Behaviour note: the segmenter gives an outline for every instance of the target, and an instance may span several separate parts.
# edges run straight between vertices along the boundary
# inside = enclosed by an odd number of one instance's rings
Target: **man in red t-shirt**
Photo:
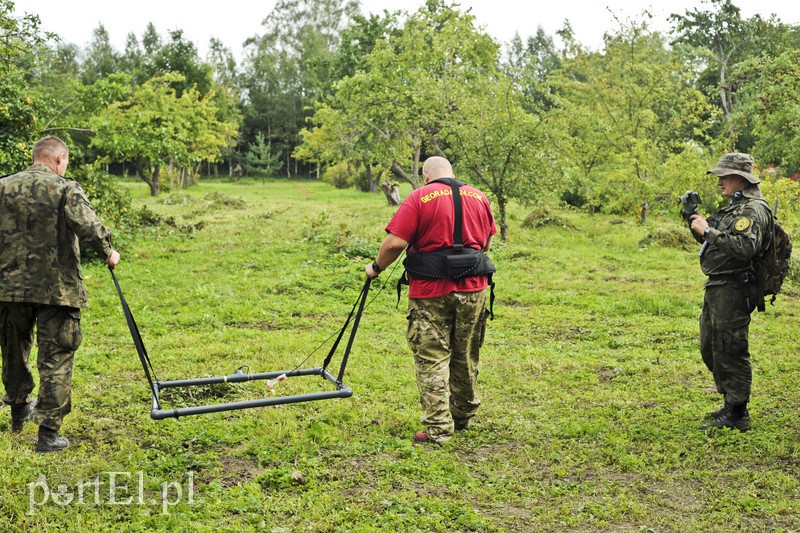
[[[422,422],[426,430],[416,432],[413,441],[443,443],[453,437],[453,431],[466,429],[471,418],[475,416],[480,403],[476,393],[479,353],[483,340],[488,312],[486,308],[486,291],[488,280],[486,274],[452,279],[444,277],[434,279],[419,279],[409,275],[409,308],[407,338],[415,359],[417,381],[423,413]],[[453,177],[451,163],[443,157],[434,156],[426,160],[423,166],[424,186],[413,191],[402,204],[386,228],[388,234],[382,243],[376,260],[365,268],[366,276],[373,278],[395,261],[408,246],[410,255],[452,248],[454,243],[454,206],[451,185],[436,180]],[[497,231],[489,201],[481,191],[463,184],[459,189],[462,207],[462,242],[464,247],[488,251],[493,236]]]

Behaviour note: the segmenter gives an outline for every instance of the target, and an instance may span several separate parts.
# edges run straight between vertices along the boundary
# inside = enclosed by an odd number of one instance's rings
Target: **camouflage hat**
[[[749,154],[743,153],[730,153],[723,155],[716,167],[706,172],[715,175],[718,177],[722,177],[730,175],[737,175],[742,177],[752,184],[758,184],[761,180],[752,174],[753,168],[754,160]]]

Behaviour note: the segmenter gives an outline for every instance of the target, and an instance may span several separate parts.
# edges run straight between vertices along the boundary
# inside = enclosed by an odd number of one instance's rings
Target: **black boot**
[[[59,451],[68,447],[69,442],[66,438],[58,436],[58,432],[44,426],[40,426],[39,429],[37,446],[36,451],[40,453],[52,452]]]
[[[726,427],[730,429],[737,429],[742,432],[750,430],[749,417],[749,413],[747,409],[747,403],[736,405],[732,405],[726,402],[725,406],[722,411],[721,415],[709,423],[701,426],[700,429],[705,429],[713,427]]]
[[[717,410],[706,414],[706,418],[708,418],[713,420],[719,418],[725,414],[726,412],[727,405],[723,405],[720,409]]]
[[[34,413],[34,407],[36,403],[35,399],[30,403],[11,407],[11,431],[14,433],[20,433],[23,428],[24,422],[31,420]]]

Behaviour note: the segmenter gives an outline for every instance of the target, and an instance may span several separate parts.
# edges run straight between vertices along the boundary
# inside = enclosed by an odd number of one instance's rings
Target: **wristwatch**
[[[372,265],[371,266],[373,270],[377,275],[379,273],[383,270],[378,266],[377,261],[373,261]]]
[[[706,226],[703,231],[703,234],[704,236],[708,234],[708,233],[712,228],[710,226]]]

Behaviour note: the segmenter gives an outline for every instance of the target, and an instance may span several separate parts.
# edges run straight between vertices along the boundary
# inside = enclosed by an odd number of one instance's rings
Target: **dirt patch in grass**
[[[220,484],[225,487],[231,487],[248,483],[266,471],[255,461],[249,460],[234,456],[224,455],[219,458],[222,468],[222,474],[220,480]]]

